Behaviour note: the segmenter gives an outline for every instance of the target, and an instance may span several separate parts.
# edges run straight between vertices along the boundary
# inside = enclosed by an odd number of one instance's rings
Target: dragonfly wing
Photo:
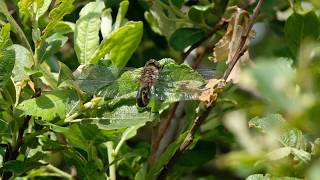
[[[132,71],[127,71],[122,74],[119,78],[110,84],[106,86],[105,86],[99,90],[98,95],[104,97],[108,99],[115,98],[121,98],[126,99],[131,98],[135,98],[135,95],[137,91],[139,85],[138,80],[138,76],[139,78],[140,71],[136,70]]]
[[[190,80],[185,80],[183,81],[179,81],[168,83],[159,82],[155,87],[153,93],[154,97],[157,99],[162,100],[160,101],[175,102],[185,100],[198,100],[200,95],[204,90],[203,87],[206,83],[202,81]]]

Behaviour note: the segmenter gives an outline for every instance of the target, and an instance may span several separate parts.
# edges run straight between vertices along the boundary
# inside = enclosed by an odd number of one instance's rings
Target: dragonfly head
[[[151,66],[149,65],[156,67],[158,69],[162,69],[162,65],[157,61],[154,59],[150,59],[150,60],[146,62],[145,66]]]

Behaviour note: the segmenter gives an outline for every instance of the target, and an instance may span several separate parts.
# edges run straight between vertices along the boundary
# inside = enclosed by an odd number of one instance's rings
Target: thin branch
[[[149,164],[152,166],[157,158],[157,153],[160,143],[171,123],[172,119],[173,119],[177,108],[179,104],[177,101],[173,106],[170,112],[170,114],[168,118],[164,121],[164,123],[159,125],[158,129],[154,129],[155,131],[159,131],[155,134],[155,138],[152,139],[151,154],[149,160]]]
[[[245,45],[247,40],[249,36],[255,20],[259,14],[261,7],[264,1],[265,0],[259,0],[259,1],[255,9],[254,10],[253,14],[250,19],[248,28],[246,30],[244,34],[242,35],[241,40],[236,52],[231,61],[223,76],[223,80],[227,80],[234,67],[237,63],[240,58],[245,52],[247,48]]]
[[[226,19],[222,17],[218,23],[201,39],[190,47],[183,55],[183,59],[185,59],[192,51],[198,47],[208,39],[214,34],[220,30],[226,25],[227,25],[227,23]]]
[[[179,148],[168,162],[161,171],[157,179],[161,180],[166,179],[166,178],[168,174],[182,154],[184,153],[193,141],[194,137],[195,134],[200,127],[206,119],[210,113],[211,110],[215,107],[216,103],[216,101],[211,102],[213,103],[209,103],[202,113],[196,118],[184,141],[180,146]],[[249,35],[252,28],[254,22],[259,13],[261,7],[264,1],[265,0],[259,0],[258,4],[254,10],[253,15],[251,16],[249,25],[245,32],[244,37],[243,35],[239,46],[234,57],[233,58],[226,71],[223,77],[223,79],[227,80],[234,66],[238,61],[242,55],[245,51],[246,50],[245,43]]]
[[[149,159],[149,163],[150,165],[154,164],[154,163],[156,159],[156,155],[161,141],[167,131],[168,128],[171,124],[172,119],[173,119],[177,109],[179,102],[176,102],[173,106],[171,110],[170,114],[168,118],[164,123],[159,125],[158,133],[155,133],[154,138],[152,138],[151,154]],[[218,23],[200,40],[191,46],[183,55],[183,59],[184,59],[196,48],[197,48],[214,34],[223,28],[227,23],[226,19],[222,17]],[[193,64],[192,67],[193,69],[197,69],[201,62],[204,56],[208,51],[208,47],[206,49],[199,52],[196,59]]]

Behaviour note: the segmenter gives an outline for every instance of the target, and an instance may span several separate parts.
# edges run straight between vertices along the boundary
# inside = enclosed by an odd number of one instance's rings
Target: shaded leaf
[[[25,161],[27,162],[16,160],[12,160],[5,163],[4,163],[2,168],[6,171],[15,172],[13,173],[21,174],[35,168],[38,168],[42,166],[46,165],[46,164],[35,161]]]
[[[62,35],[63,34],[54,33],[54,34],[47,38],[43,41],[42,42],[39,49],[39,56],[40,63],[44,61],[49,58],[64,46],[68,39],[67,37]]]
[[[178,51],[182,51],[187,47],[194,44],[195,43],[201,39],[204,35],[205,34],[203,30],[199,29],[191,28],[181,28],[177,30],[170,36],[169,42],[172,47]]]
[[[300,46],[303,40],[318,40],[318,39],[320,35],[320,21],[318,17],[315,13],[314,11],[311,11],[305,14],[299,14],[295,13],[290,16],[287,21],[284,29],[286,38],[290,49],[293,54],[297,55],[298,51],[299,53]]]
[[[12,73],[13,67],[14,69],[15,59],[15,51],[14,51],[10,49],[0,49],[0,87],[1,87],[9,80]]]

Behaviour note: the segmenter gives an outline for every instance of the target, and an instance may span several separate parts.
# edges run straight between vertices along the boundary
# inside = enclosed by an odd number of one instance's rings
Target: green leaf
[[[55,33],[56,33],[64,35],[69,33],[74,32],[75,28],[75,24],[71,22],[65,21],[59,21],[55,28],[54,34]]]
[[[182,143],[185,138],[187,134],[188,133],[184,133],[179,136],[177,140],[176,140],[166,148],[165,153],[164,151],[158,159],[157,159],[156,163],[152,166],[148,172],[146,180],[147,179],[155,179],[160,172],[169,161],[174,154],[178,149]]]
[[[31,7],[32,3],[34,3],[35,0],[20,0],[18,4],[19,10],[22,15],[28,15],[30,14],[30,10],[29,8]]]
[[[105,142],[111,138],[114,138],[117,134],[113,131],[109,131],[99,130],[97,126],[93,124],[73,124],[68,127],[61,127],[54,125],[50,125],[53,131],[56,132],[60,133],[64,135],[68,141],[68,143],[74,147],[80,148],[88,152],[90,147],[89,146],[90,144],[94,144],[96,145]]]
[[[99,129],[111,130],[116,129],[123,129],[135,126],[141,126],[145,124],[146,122],[154,120],[154,118],[151,113],[147,112],[139,112],[139,111],[136,106],[129,106],[125,105],[111,111],[107,109],[103,109],[104,112],[101,117],[76,119],[82,124],[93,124],[97,125]]]
[[[293,54],[297,55],[299,51],[301,44],[304,40],[311,40],[315,41],[319,39],[320,33],[320,21],[318,17],[314,11],[311,11],[305,14],[299,14],[295,13],[290,16],[287,21],[284,28],[285,34],[289,47]]]
[[[37,20],[46,13],[49,8],[52,1],[53,0],[44,0],[43,4],[41,5],[37,4],[36,19]]]
[[[122,23],[126,13],[128,9],[129,3],[129,1],[127,0],[125,0],[121,2],[120,5],[116,19],[115,23],[114,24],[114,28],[115,30],[119,28],[121,26],[121,22]]]
[[[129,22],[115,31],[112,32],[109,37],[108,37],[102,41],[99,47],[95,52],[94,58],[89,63],[94,64],[100,60],[106,55],[108,55],[108,59],[110,59],[113,65],[114,65],[120,69],[122,69],[127,63],[130,58],[137,48],[140,43],[142,37],[143,31],[143,26],[142,22],[138,21],[140,22]]]
[[[10,24],[6,23],[8,24],[6,24],[1,28],[0,35],[0,49],[6,48],[7,47],[11,44],[10,39],[10,32],[11,28]]]
[[[249,89],[258,93],[265,98],[266,102],[269,102],[270,108],[284,111],[292,113],[302,112],[309,105],[302,101],[302,96],[296,89],[296,84],[295,82],[296,74],[295,70],[291,67],[290,59],[280,58],[275,59],[263,59],[257,62],[256,66],[251,68],[244,72],[241,77],[240,84]]]
[[[15,59],[15,53],[13,50],[7,49],[0,49],[0,87],[1,87],[9,80],[12,73],[13,67],[14,69]]]
[[[182,51],[187,47],[194,44],[195,43],[201,39],[204,35],[204,31],[200,29],[190,28],[181,28],[177,30],[171,35],[171,36],[169,40],[170,45],[176,50],[178,51]]]
[[[201,5],[196,5],[192,6],[188,12],[188,15],[189,19],[196,23],[204,23],[204,12],[206,12],[208,10],[213,8],[214,6],[214,4],[207,4],[209,5],[199,6]]]
[[[73,82],[74,78],[72,72],[69,68],[68,66],[61,62],[59,62],[60,67],[59,70],[58,84],[59,86],[62,82],[72,80]]]
[[[41,37],[42,41],[45,37],[47,37],[48,34],[53,31],[59,22],[64,16],[72,12],[73,8],[73,4],[74,0],[58,0],[60,1],[56,1],[56,3],[59,2],[59,4],[57,7],[50,11],[49,16],[50,21],[49,22],[45,29],[43,31]]]
[[[214,158],[216,151],[216,147],[215,143],[210,142],[206,141],[198,141],[194,147],[192,149],[188,150],[179,158],[178,163],[179,165],[193,167],[197,167],[202,165]]]
[[[6,17],[12,28],[12,30],[16,35],[18,39],[21,44],[29,49],[29,51],[32,51],[32,49],[24,33],[13,17],[12,17],[10,12],[9,11],[5,2],[6,1],[1,0],[0,3],[0,12]]]
[[[69,116],[73,114],[76,111],[80,109],[79,97],[78,96],[74,91],[68,90],[55,90],[50,92],[46,93],[37,98],[26,100],[21,103],[17,106],[17,114],[21,116],[22,115],[30,115],[36,117],[40,117],[45,121],[50,121],[56,119],[54,118],[64,119]]]
[[[25,161],[27,162],[16,160],[12,160],[5,163],[4,163],[2,168],[6,171],[15,172],[13,173],[21,174],[28,171],[32,169],[38,168],[42,166],[46,165],[46,164],[35,161]]]
[[[255,175],[251,175],[245,179],[248,180],[302,180],[302,179],[294,177],[279,177],[273,176],[269,174],[264,175],[262,174],[253,174]]]
[[[41,41],[39,50],[38,51],[38,58],[40,62],[41,63],[47,59],[51,58],[50,57],[61,49],[67,41],[68,39],[68,37],[58,33],[54,33],[54,34],[47,38],[43,41]]]
[[[167,38],[169,38],[174,31],[179,27],[179,24],[174,21],[171,20],[171,18],[179,18],[175,16],[173,12],[169,11],[169,13],[166,8],[162,6],[160,1],[154,1],[148,12],[145,12],[144,17],[145,15],[145,18],[150,25],[153,31],[161,35],[163,35]]]
[[[112,68],[107,66],[103,64],[96,64],[94,65],[83,65],[79,71],[75,76],[76,76],[76,82],[82,90],[86,92],[86,93],[93,94],[97,92],[98,90],[116,80],[117,77]]]
[[[102,12],[105,7],[104,2],[100,0],[96,2],[91,2],[86,5],[80,12],[80,18],[77,20],[75,30],[74,36],[75,42],[75,51],[77,55],[79,63],[82,64],[89,64],[94,56],[95,51],[98,49],[99,43],[99,33],[101,20],[100,19]]]

